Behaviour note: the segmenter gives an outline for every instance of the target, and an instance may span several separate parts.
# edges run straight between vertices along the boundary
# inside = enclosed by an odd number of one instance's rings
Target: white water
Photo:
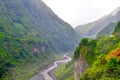
[[[54,66],[52,66],[47,69],[46,69],[40,73],[44,78],[44,79],[41,79],[41,76],[40,75],[36,75],[32,78],[30,79],[33,80],[42,80],[46,79],[44,80],[53,80],[53,79],[48,73],[54,69],[57,68],[59,63],[65,63],[71,61],[71,58],[66,55],[64,55],[62,56],[66,59],[63,60],[55,61],[53,65]]]

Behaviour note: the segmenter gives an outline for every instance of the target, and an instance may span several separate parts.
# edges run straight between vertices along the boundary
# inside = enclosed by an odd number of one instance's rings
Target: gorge
[[[108,15],[101,18],[100,19],[88,24],[79,26],[74,29],[71,25],[64,21],[60,18],[41,0],[0,0],[0,80],[38,80],[40,79],[53,80],[51,76],[50,77],[50,72],[54,70],[54,74],[56,78],[56,80],[94,80],[98,79],[105,80],[119,80],[120,78],[120,50],[119,52],[120,46],[120,8],[118,8],[112,12]],[[71,58],[67,56],[60,53],[69,53],[70,51],[70,54]],[[46,70],[42,70],[47,66]],[[62,56],[64,59],[61,60]],[[54,66],[49,66],[51,64]],[[65,64],[60,64],[63,63]]]

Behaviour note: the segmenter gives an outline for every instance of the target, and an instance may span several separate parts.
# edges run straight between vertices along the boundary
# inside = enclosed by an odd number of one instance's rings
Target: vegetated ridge
[[[79,72],[75,72],[76,74],[76,75],[75,79],[78,80],[86,80],[90,79],[91,80],[95,79],[108,80],[113,79],[111,80],[116,80],[120,79],[120,50],[119,52],[120,46],[120,35],[119,37],[120,31],[120,22],[118,22],[115,28],[113,34],[112,32],[113,36],[109,37],[100,37],[96,39],[93,40],[91,39],[86,38],[82,39],[79,45],[76,49],[75,54],[74,52],[74,57],[76,61],[77,66],[75,70]],[[88,64],[85,67],[81,67],[86,63]],[[86,68],[83,72],[83,68],[84,68],[86,67]],[[83,61],[83,63],[80,63],[80,61]]]
[[[76,33],[73,29],[69,24],[65,22],[61,19],[48,7],[40,0],[0,0],[0,79],[11,80],[24,80],[28,79],[39,70],[44,67],[44,66],[49,64],[55,60],[57,56],[56,55],[55,53],[59,53],[65,51],[73,51],[78,41],[78,39]]]

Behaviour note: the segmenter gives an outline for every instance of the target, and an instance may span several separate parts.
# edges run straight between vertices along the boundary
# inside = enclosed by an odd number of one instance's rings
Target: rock
[[[76,59],[75,66],[75,75],[74,73],[75,80],[79,80],[80,77],[84,72],[88,66],[87,62],[84,60],[83,59],[81,55],[80,56],[80,57],[77,61]]]

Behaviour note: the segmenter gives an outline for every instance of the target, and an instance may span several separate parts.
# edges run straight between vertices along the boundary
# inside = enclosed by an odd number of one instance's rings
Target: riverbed
[[[69,56],[65,55],[63,55],[63,57],[64,59],[56,61],[55,61],[53,65],[40,72],[32,77],[30,80],[55,80],[54,77],[50,76],[52,74],[51,71],[52,71],[60,65],[58,64],[61,64],[71,61],[71,58]]]

